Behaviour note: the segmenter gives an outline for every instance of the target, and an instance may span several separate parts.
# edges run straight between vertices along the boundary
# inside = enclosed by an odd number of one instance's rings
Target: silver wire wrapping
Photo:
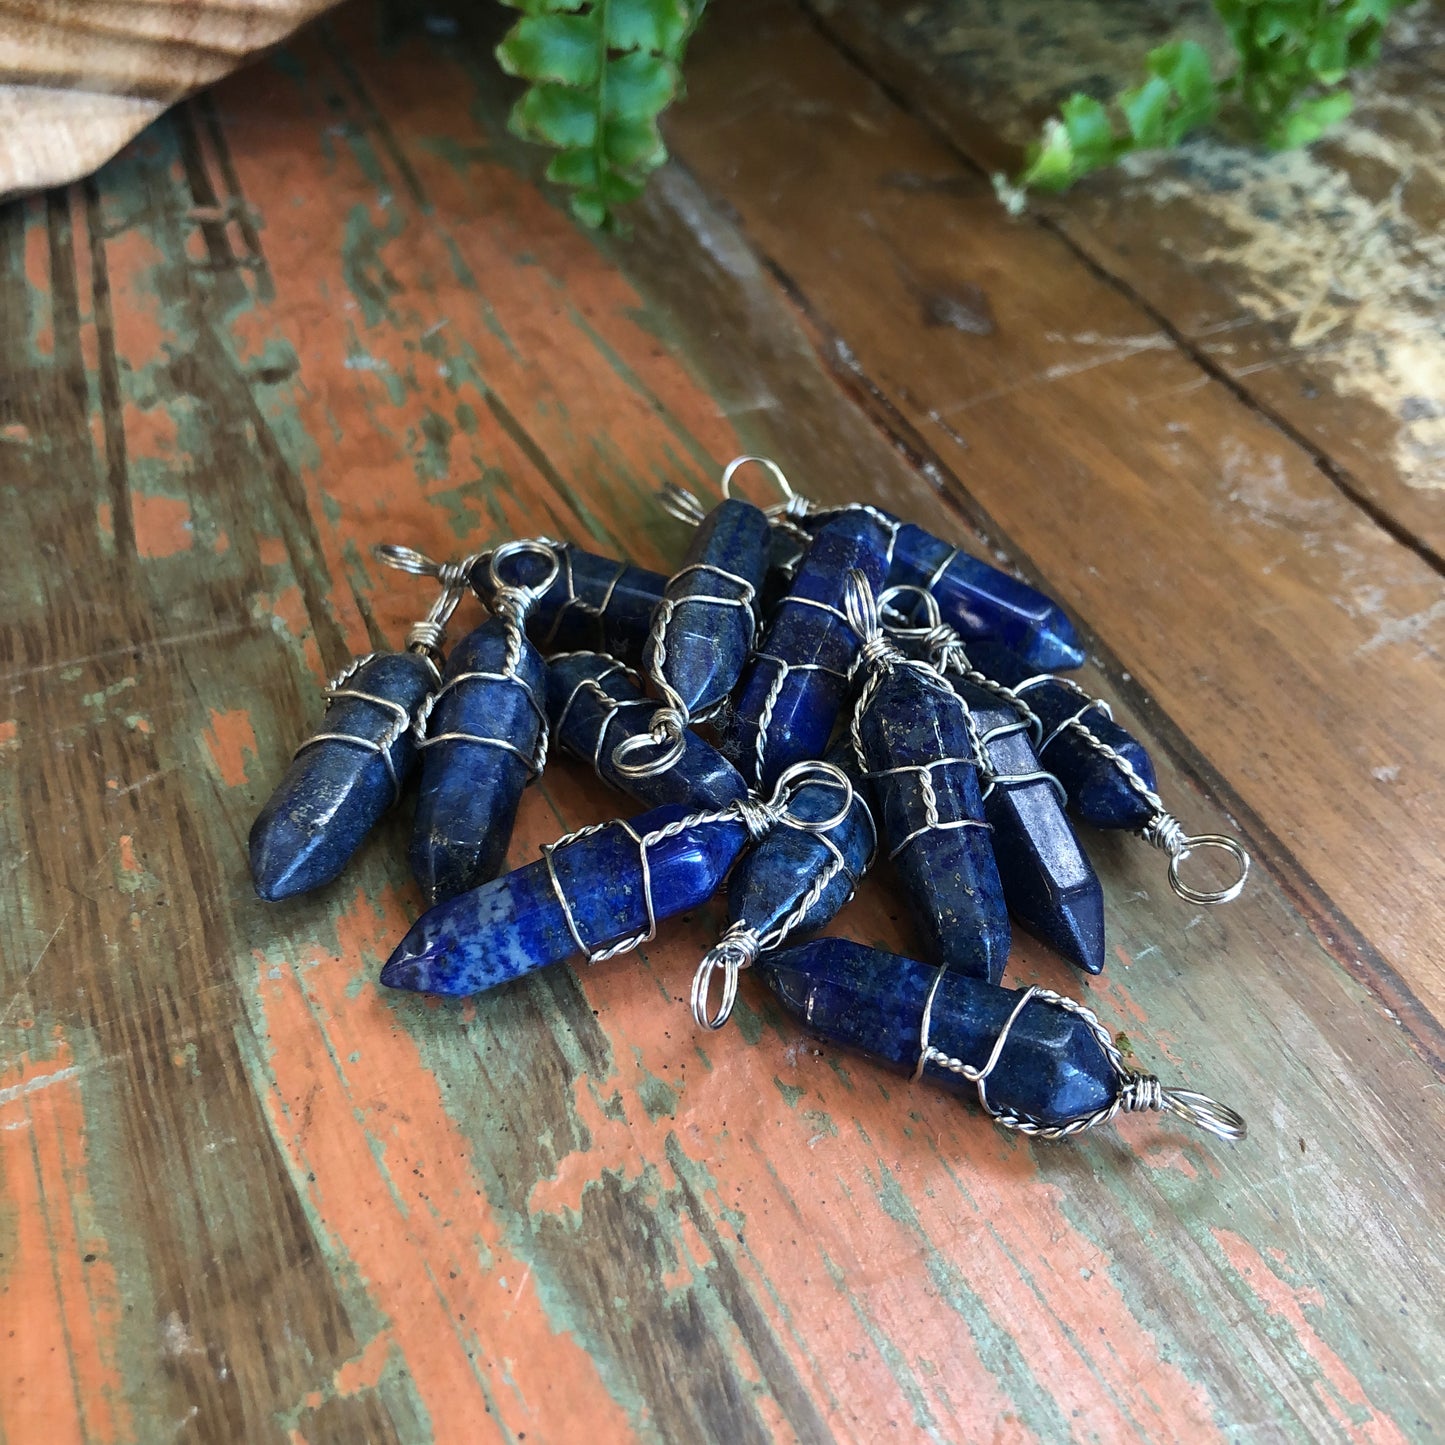
[[[654,710],[656,705],[651,698],[616,699],[602,687],[603,679],[619,672],[641,690],[645,680],[633,669],[615,658],[609,660],[611,665],[598,677],[583,677],[575,684],[559,711],[554,727],[557,737],[561,737],[571,710],[577,698],[585,693],[594,698],[604,715],[594,743],[592,762],[594,772],[602,778],[602,756],[607,750],[605,743],[608,731],[621,712],[628,708]],[[596,656],[601,655],[585,650],[551,654],[550,661],[556,662],[579,656]]]
[[[620,561],[615,562],[616,569],[598,602],[591,603],[578,596],[574,574],[572,544],[543,536],[503,543],[503,547],[526,547],[538,552],[550,551],[559,568],[547,590],[560,578],[563,584],[563,598],[545,635],[535,643],[541,653],[550,653],[553,642],[571,614],[580,613],[599,623],[604,619],[616,589],[627,569],[627,563]],[[482,552],[474,561],[490,563],[494,553]],[[603,646],[600,635],[596,642],[599,648]]]
[[[890,637],[916,641],[940,674],[951,672],[984,688],[1019,714],[1014,721],[1001,723],[980,734],[972,709],[965,704],[965,723],[982,785],[981,797],[985,802],[996,787],[1020,786],[1041,781],[1052,787],[1062,807],[1068,805],[1067,793],[1058,778],[1041,767],[1022,773],[999,773],[988,752],[991,742],[1019,732],[1028,732],[1036,744],[1041,730],[1040,720],[1007,688],[986,678],[968,663],[959,634],[950,625],[942,623],[936,597],[925,587],[913,584],[898,584],[878,595],[876,605],[883,628]],[[892,605],[905,592],[918,595],[927,620],[922,627],[885,619],[902,616]]]
[[[1129,1068],[1108,1030],[1091,1010],[1076,1001],[1046,988],[1030,986],[1023,991],[1002,1027],[983,1066],[972,1066],[943,1053],[929,1042],[932,1009],[937,991],[948,970],[939,968],[929,989],[920,1022],[919,1057],[911,1081],[918,1082],[930,1064],[975,1083],[980,1107],[1002,1128],[1045,1140],[1064,1139],[1110,1121],[1120,1112],[1166,1111],[1218,1137],[1237,1143],[1247,1136],[1247,1122],[1235,1110],[1205,1095],[1193,1091],[1167,1088],[1155,1076]],[[1034,1000],[1054,1005],[1078,1016],[1089,1027],[1116,1075],[1119,1087],[1111,1103],[1092,1113],[1061,1125],[1045,1125],[1006,1109],[995,1109],[987,1095],[987,1079],[999,1062],[1008,1038],[1025,1007]]]
[[[422,750],[443,742],[465,742],[511,752],[528,766],[531,781],[539,777],[546,763],[549,745],[549,726],[545,707],[519,672],[526,640],[525,625],[530,612],[556,581],[561,567],[556,547],[542,539],[520,539],[504,543],[485,555],[492,588],[489,610],[503,623],[507,646],[500,671],[466,671],[449,678],[423,701],[412,724],[417,747]],[[530,757],[507,738],[460,730],[431,734],[429,726],[433,710],[451,690],[470,681],[491,681],[517,688],[540,722],[536,743]],[[550,565],[540,582],[530,584],[508,583],[501,574],[499,566],[519,556],[542,556]],[[460,575],[463,585],[482,557],[472,556],[459,563],[433,564],[438,577]]]
[[[615,749],[611,761],[619,773],[630,778],[644,778],[664,772],[679,760],[685,748],[685,732],[694,718],[684,698],[668,683],[665,672],[669,646],[669,630],[680,609],[690,605],[716,606],[743,610],[748,620],[748,646],[750,650],[756,634],[755,587],[746,579],[713,564],[697,563],[682,569],[669,580],[668,591],[655,610],[644,651],[644,666],[647,676],[662,699],[662,706],[655,709],[647,732],[622,740]],[[679,597],[670,596],[672,585],[690,574],[709,574],[737,586],[737,596],[723,593],[693,593]],[[655,757],[639,762],[630,761],[631,755],[649,748],[662,749]],[[675,486],[676,493],[691,496]]]
[[[437,687],[440,683],[441,646],[447,624],[455,610],[465,585],[468,562],[439,564],[412,548],[382,543],[372,550],[380,562],[413,575],[435,577],[443,589],[425,617],[411,626],[405,642],[405,648],[423,658]],[[322,742],[338,742],[362,748],[381,757],[393,789],[392,805],[400,798],[401,784],[391,750],[413,724],[413,717],[403,706],[388,698],[346,685],[359,670],[386,654],[373,652],[351,660],[322,690],[329,709],[330,703],[346,699],[365,702],[383,708],[393,717],[379,740],[324,728],[301,743],[293,752],[293,757]],[[424,699],[417,712],[429,709],[434,691]]]
[[[362,667],[388,654],[371,653],[351,660],[322,690],[328,709],[332,702],[345,699],[367,702],[390,712],[394,716],[380,738],[372,739],[355,734],[323,729],[305,740],[293,751],[293,758],[321,742],[338,742],[356,746],[380,756],[393,788],[392,805],[401,795],[401,784],[392,754],[392,748],[410,728],[412,719],[406,708],[391,699],[345,685]],[[436,683],[440,681],[440,675],[430,651],[422,654]]]
[[[1036,748],[1041,759],[1048,746],[1067,730],[1081,739],[1088,747],[1105,758],[1152,810],[1151,818],[1136,833],[1147,843],[1165,853],[1169,859],[1167,878],[1171,888],[1181,899],[1196,905],[1216,905],[1234,900],[1243,889],[1251,868],[1251,856],[1237,839],[1223,834],[1190,835],[1166,808],[1159,794],[1148,785],[1126,757],[1095,733],[1084,720],[1089,711],[1097,711],[1112,722],[1112,709],[1105,700],[1092,696],[1071,679],[1045,674],[1026,679],[1011,689],[1021,700],[1028,690],[1050,681],[1065,687],[1083,700],[1083,706],[1055,727]],[[1230,882],[1216,889],[1200,889],[1186,883],[1181,874],[1182,866],[1193,853],[1210,850],[1223,852],[1237,864],[1238,872]]]
[[[878,836],[872,813],[864,804],[863,816],[867,818],[871,838],[868,854],[859,873],[854,873],[829,831],[819,831],[816,824],[809,828],[832,855],[790,913],[778,924],[761,936],[743,920],[732,922],[700,962],[693,979],[690,1000],[692,1016],[699,1026],[715,1031],[724,1027],[730,1016],[736,999],[739,971],[751,967],[761,953],[781,946],[811,911],[826,890],[841,873],[848,878],[849,891],[841,907],[851,900],[863,873],[871,867],[877,852]],[[716,1014],[708,1011],[713,976],[720,967],[724,974],[722,994]],[[841,823],[851,809],[855,793],[848,800]],[[790,817],[780,820],[780,826],[794,826]]]
[[[811,761],[795,764],[781,774],[769,800],[752,795],[740,798],[723,808],[692,814],[640,835],[628,819],[586,826],[541,848],[550,883],[577,949],[590,963],[599,963],[650,941],[656,934],[656,914],[652,891],[649,848],[688,829],[713,823],[740,822],[746,828],[751,842],[757,843],[781,822],[811,832],[826,832],[846,818],[854,797],[852,783],[841,770],[826,762]],[[557,850],[609,828],[621,828],[637,845],[647,922],[642,930],[610,945],[591,946],[582,935],[556,869],[554,855]],[[845,799],[841,810],[819,821],[809,821],[789,812],[788,804],[803,787],[816,784],[842,787]]]
[[[1001,699],[1019,715],[1020,723],[1033,734],[1035,754],[1042,760],[1045,750],[1068,730],[1106,759],[1151,809],[1152,815],[1136,835],[1168,856],[1168,883],[1177,896],[1198,906],[1230,902],[1241,893],[1251,869],[1251,857],[1238,840],[1223,834],[1189,835],[1124,755],[1100,737],[1084,722],[1088,712],[1097,711],[1112,722],[1113,712],[1107,701],[1091,695],[1070,678],[1041,673],[1010,688],[983,674],[969,661],[964,641],[953,627],[941,621],[936,599],[923,588],[909,585],[891,588],[884,598],[910,591],[919,597],[927,624],[921,628],[892,622],[887,629],[896,636],[915,638],[929,654],[939,672],[953,674]],[[1228,884],[1213,890],[1194,888],[1181,877],[1181,867],[1193,853],[1211,849],[1227,853],[1237,865],[1238,873]],[[1026,692],[1046,683],[1055,683],[1077,694],[1083,705],[1045,735],[1041,719],[1027,703]],[[995,777],[997,783],[1019,783],[1047,777],[1059,791],[1061,801],[1067,803],[1067,793],[1053,774],[1045,770],[1038,774]],[[1002,726],[983,736],[983,744],[1005,732]]]
[[[971,828],[992,831],[987,821],[966,817],[942,819],[932,773],[938,769],[953,766],[980,767],[981,743],[969,709],[930,663],[904,655],[883,630],[878,604],[864,575],[854,568],[847,575],[845,590],[846,620],[860,638],[860,652],[849,677],[864,668],[867,674],[857,697],[850,722],[849,735],[858,766],[870,779],[909,774],[916,775],[924,811],[924,822],[890,847],[889,860],[895,859],[916,839],[929,831]],[[927,685],[942,692],[963,709],[970,740],[970,757],[940,757],[925,764],[908,764],[886,769],[868,770],[862,736],[862,723],[883,679],[897,667],[914,671]]]

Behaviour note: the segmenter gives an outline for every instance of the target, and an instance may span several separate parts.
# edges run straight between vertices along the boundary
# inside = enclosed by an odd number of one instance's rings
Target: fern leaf
[[[686,45],[700,17],[705,0],[503,0],[523,13],[496,49],[503,70],[530,83],[512,111],[510,126],[521,137],[550,146],[558,152],[548,167],[547,178],[571,190],[571,209],[589,227],[616,223],[616,208],[639,196],[648,175],[668,158],[656,121],[681,90],[680,66]]]

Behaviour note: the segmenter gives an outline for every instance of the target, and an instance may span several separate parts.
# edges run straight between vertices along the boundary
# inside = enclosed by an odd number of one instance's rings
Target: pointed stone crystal
[[[391,807],[417,758],[410,727],[413,716],[438,683],[432,663],[416,652],[382,654],[361,662],[350,676],[340,680],[316,738],[302,746],[250,830],[249,853],[255,887],[261,898],[274,901],[319,887],[337,877],[376,822]]]
[[[747,784],[735,768],[713,747],[689,729],[682,739],[682,752],[674,764],[655,773],[630,775],[619,772],[612,760],[614,749],[628,738],[646,736],[657,702],[645,695],[619,660],[594,651],[556,654],[548,663],[547,706],[557,744],[592,767],[603,779],[649,807],[678,802],[692,809],[719,809],[747,794]]]
[[[759,601],[766,575],[772,527],[760,508],[736,498],[723,500],[701,521],[679,571],[668,581],[644,655],[643,670],[658,683],[663,696],[672,693],[689,716],[706,712],[725,700],[734,688],[752,645]],[[657,632],[658,614],[664,614],[662,631]]]
[[[983,811],[992,829],[991,843],[1010,914],[1075,965],[1095,975],[1104,968],[1104,890],[1070,823],[1055,785],[1045,774],[1014,708],[990,692],[956,679],[953,686],[970,710],[985,755]]]
[[[512,645],[509,625],[493,617],[458,642],[447,659],[442,688],[429,715],[409,860],[429,905],[493,879],[501,868],[544,725],[545,665],[537,650],[518,632],[515,665],[509,676],[506,670]]]
[[[1002,977],[1011,941],[1008,915],[985,814],[966,710],[946,681],[924,664],[902,662],[884,669],[863,688],[856,727],[863,747],[860,761],[872,785],[877,820],[929,959],[939,964],[995,983]]]
[[[757,650],[744,669],[731,710],[718,724],[721,750],[755,788],[770,789],[784,770],[797,762],[822,756],[847,689],[847,674],[858,652],[858,639],[841,611],[849,570],[860,569],[876,591],[887,572],[893,527],[868,511],[851,509],[820,527],[793,580],[792,587],[773,612]]]
[[[1016,691],[1042,723],[1043,740],[1037,754],[1045,767],[1057,777],[1068,794],[1070,811],[1099,829],[1144,829],[1160,809],[1155,772],[1147,751],[1127,730],[1111,720],[1102,703],[1070,681],[1042,675],[1015,654],[996,644],[976,641],[967,647],[969,661],[990,677]]]
[[[651,924],[701,904],[715,892],[748,839],[747,827],[735,818],[702,822],[670,832],[669,828],[691,816],[686,808],[669,805],[558,843],[546,857],[433,907],[414,924],[382,970],[381,981],[386,987],[450,996],[478,993],[553,963],[603,950],[646,934]]]
[[[932,592],[942,618],[966,640],[994,638],[1020,654],[1037,670],[1058,671],[1080,667],[1086,658],[1073,625],[1060,606],[1046,595],[912,523],[903,523],[889,513],[869,508],[899,525],[887,585],[917,587]],[[839,514],[838,510],[823,509],[804,521],[808,529],[819,527]]]
[[[762,955],[755,965],[787,1013],[812,1034],[912,1075],[922,1052],[924,1014],[928,1011],[927,1043],[942,1056],[982,1071],[987,1065],[1006,1026],[1009,1032],[985,1085],[989,1109],[1052,1128],[1087,1118],[1116,1101],[1123,1081],[1087,1020],[1047,999],[1032,997],[1008,1025],[1025,991],[1001,988],[984,980],[948,970],[940,980],[934,967],[844,939],[826,938]],[[978,1086],[930,1057],[922,1073],[932,1083],[977,1098]]]
[[[587,552],[569,543],[555,545],[559,568],[557,577],[532,607],[527,620],[527,634],[543,652],[586,650],[606,652],[634,666],[639,665],[653,613],[669,580],[659,573]],[[497,592],[488,557],[483,557],[472,569],[469,580],[474,591],[489,608]],[[534,585],[546,567],[539,556],[515,558],[516,584]]]

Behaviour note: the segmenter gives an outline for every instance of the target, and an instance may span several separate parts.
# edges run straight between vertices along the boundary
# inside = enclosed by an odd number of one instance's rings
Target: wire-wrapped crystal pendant
[[[419,709],[413,729],[423,760],[409,856],[412,870],[429,905],[495,878],[503,863],[525,784],[545,766],[548,737],[544,699],[546,665],[523,631],[529,612],[559,574],[555,548],[533,540],[504,543],[488,555],[492,616],[451,648],[438,690]],[[376,554],[387,564],[418,575],[439,575],[439,565],[412,549],[385,545]]]
[[[966,638],[995,637],[1030,660],[1039,669],[1066,670],[1081,666],[1085,656],[1071,621],[1055,601],[1044,594],[923,529],[871,504],[854,503],[841,507],[822,507],[795,492],[777,464],[765,458],[747,456],[735,459],[726,470],[729,477],[744,463],[757,463],[770,471],[783,493],[783,501],[766,509],[778,528],[793,535],[802,546],[781,547],[776,560],[784,571],[796,566],[810,534],[848,510],[867,511],[897,529],[888,582],[892,586],[923,589],[935,598],[943,619]]]
[[[915,589],[889,589],[879,600],[886,616],[902,594],[913,593],[922,611],[923,626],[888,626],[887,631],[906,649],[918,649],[950,681],[966,707],[979,761],[985,817],[992,830],[992,848],[1010,915],[1076,965],[1095,975],[1103,969],[1105,941],[1103,888],[1065,813],[1066,794],[1060,782],[1040,764],[1030,740],[1034,726],[1019,713],[1017,700],[1005,687],[974,681],[958,632],[940,619],[932,597]]]
[[[438,665],[445,625],[456,606],[466,582],[464,567],[448,565],[437,570],[444,589],[425,619],[411,628],[404,653],[366,655],[352,660],[326,687],[327,706],[321,730],[297,748],[290,767],[254,822],[248,839],[254,885],[261,898],[274,901],[319,887],[337,877],[375,824],[399,796],[418,755],[411,727],[416,714],[441,680]]]
[[[719,724],[721,750],[754,787],[767,788],[792,764],[823,755],[846,693],[848,677],[859,643],[842,609],[847,575],[853,568],[862,571],[872,588],[880,587],[887,570],[893,528],[871,513],[859,510],[847,512],[820,528],[787,593],[774,610],[759,648],[745,666],[730,714]]]
[[[981,1108],[1003,1127],[1047,1140],[1067,1137],[1112,1120],[1120,1112],[1163,1109],[1227,1141],[1246,1137],[1245,1121],[1231,1109],[1198,1093],[1164,1088],[1155,1077],[1131,1069],[1092,1011],[1052,991],[1035,987],[1012,990],[843,939],[828,938],[762,955],[756,965],[787,1013],[814,1035],[955,1091],[975,1093]]]
[[[686,732],[694,716],[703,717],[726,701],[736,683],[753,645],[759,600],[768,566],[771,526],[765,514],[750,503],[727,496],[706,515],[690,494],[677,489],[697,506],[698,528],[680,570],[667,582],[664,594],[654,613],[643,653],[643,669],[662,703],[650,720],[648,734],[619,742],[612,763],[623,774],[665,770],[682,754]]]
[[[685,731],[677,757],[662,769],[624,772],[613,763],[614,751],[632,737],[648,739],[656,702],[643,693],[641,679],[616,659],[598,652],[555,653],[548,661],[547,704],[554,737],[563,750],[589,764],[603,780],[650,807],[677,802],[692,809],[721,808],[748,793],[743,777],[717,750],[691,730]]]
[[[737,975],[763,951],[781,946],[789,938],[825,927],[850,899],[876,853],[877,834],[848,738],[840,738],[825,758],[852,787],[832,800],[824,787],[809,788],[794,800],[791,818],[741,857],[730,874],[727,893],[729,925],[717,944],[701,961],[692,986],[691,1009],[697,1024],[713,1030],[721,1028],[731,1013],[737,990]],[[720,969],[723,974],[720,1002],[714,1012],[710,1002],[713,975]]]
[[[411,928],[382,970],[381,982],[388,987],[452,996],[470,995],[576,955],[597,963],[652,939],[658,921],[697,906],[713,894],[749,839],[756,842],[787,817],[795,794],[820,779],[835,788],[838,774],[823,763],[808,763],[786,773],[767,803],[748,796],[712,812],[689,812],[677,804],[655,809],[640,817],[581,829],[544,848],[542,859],[429,909]]]
[[[981,795],[977,735],[962,699],[927,662],[905,656],[884,634],[872,591],[860,571],[847,576],[846,612],[862,644],[857,667],[864,674],[849,726],[857,761],[872,787],[880,830],[901,881],[929,960],[995,983],[1002,977],[1011,941],[1008,914]]]
[[[529,612],[527,634],[543,653],[578,650],[603,651],[637,667],[652,617],[669,580],[660,573],[584,551],[572,544],[540,538],[530,540],[553,550],[558,566],[557,576]],[[490,607],[495,587],[489,570],[490,554],[480,554],[470,572],[470,584],[484,604]]]
[[[1102,829],[1131,830],[1169,856],[1168,879],[1172,890],[1186,901],[1200,905],[1228,902],[1239,895],[1249,874],[1250,857],[1238,840],[1223,834],[1188,835],[1160,799],[1153,764],[1143,745],[1113,719],[1109,705],[1068,679],[1038,674],[1026,662],[995,643],[969,643],[966,663],[1009,690],[1021,715],[1037,728],[1036,755],[1067,791],[1070,808],[1085,821]],[[1203,851],[1221,851],[1230,858],[1234,873],[1228,882],[1213,889],[1192,886],[1181,877],[1181,868],[1191,855]]]

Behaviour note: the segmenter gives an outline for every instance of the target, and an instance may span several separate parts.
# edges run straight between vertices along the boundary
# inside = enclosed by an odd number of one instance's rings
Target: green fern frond
[[[516,135],[557,149],[546,173],[549,179],[572,190],[571,209],[582,222],[595,228],[615,221],[615,208],[639,196],[648,175],[668,158],[656,120],[681,90],[680,65],[687,42],[700,17],[705,0],[503,0],[523,13],[496,50],[502,69],[531,83],[512,111],[510,126]]]

